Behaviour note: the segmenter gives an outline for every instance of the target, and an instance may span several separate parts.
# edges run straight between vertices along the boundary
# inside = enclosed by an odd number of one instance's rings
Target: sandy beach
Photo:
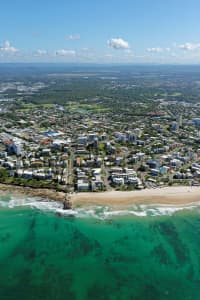
[[[71,199],[73,207],[87,206],[96,205],[104,205],[109,206],[115,208],[119,208],[123,209],[134,204],[162,204],[183,205],[187,205],[196,202],[200,202],[200,187],[178,186],[172,187],[167,187],[152,189],[146,189],[138,191],[109,191],[97,193],[88,192],[84,193],[74,193],[71,195]],[[12,193],[26,195],[30,197],[38,197],[55,201],[59,201],[63,202],[65,197],[64,193],[49,189],[36,189],[24,187],[0,184],[0,193],[5,193],[5,191]]]
[[[146,189],[139,191],[126,191],[128,192],[115,191],[100,193],[82,193],[74,194],[72,198],[74,206],[81,205],[86,205],[97,204],[106,205],[114,207],[121,207],[121,208],[135,204],[165,204],[182,205],[186,205],[195,202],[200,202],[200,187],[178,186],[174,187],[167,187],[152,189]]]

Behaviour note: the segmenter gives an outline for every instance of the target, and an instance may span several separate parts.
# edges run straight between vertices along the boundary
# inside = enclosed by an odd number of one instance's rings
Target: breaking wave
[[[155,205],[134,205],[127,208],[123,210],[114,210],[107,206],[94,206],[84,207],[67,210],[63,210],[63,206],[62,203],[48,200],[44,200],[40,198],[19,198],[10,196],[8,197],[1,198],[0,207],[5,208],[10,208],[21,207],[25,206],[43,211],[49,212],[53,212],[59,215],[68,217],[93,218],[104,219],[113,217],[118,216],[125,216],[129,215],[140,217],[153,216],[151,217],[166,215],[170,216],[174,214],[179,211],[186,210],[191,210],[195,209],[195,212],[200,212],[200,202],[197,202],[186,205],[163,205],[159,204]]]

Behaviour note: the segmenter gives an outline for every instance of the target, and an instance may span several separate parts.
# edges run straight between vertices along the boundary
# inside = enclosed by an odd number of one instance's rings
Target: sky
[[[132,64],[136,63],[183,64],[200,64],[200,0],[194,0],[0,0],[0,62],[59,62],[82,63],[119,63]]]

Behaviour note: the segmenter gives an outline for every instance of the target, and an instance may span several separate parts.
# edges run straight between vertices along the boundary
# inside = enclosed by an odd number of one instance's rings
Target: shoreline
[[[200,186],[173,186],[171,187],[166,187],[151,189],[146,189],[138,191],[109,191],[94,193],[95,192],[75,193],[71,195],[71,200],[73,208],[82,207],[88,207],[92,205],[99,205],[106,206],[110,207],[114,209],[125,209],[133,205],[163,205],[188,205],[196,202],[200,202]],[[64,202],[65,196],[65,192],[57,192],[56,190],[46,189],[42,189],[40,188],[36,189],[28,187],[16,186],[12,185],[0,184],[0,192],[6,192],[15,193],[19,195],[25,195],[31,197],[38,197],[43,199],[47,199],[53,201]]]

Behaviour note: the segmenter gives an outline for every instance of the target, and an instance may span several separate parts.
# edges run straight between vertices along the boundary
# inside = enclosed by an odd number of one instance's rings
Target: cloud
[[[36,50],[35,54],[39,56],[46,55],[48,53],[47,50],[39,49],[37,50]]]
[[[157,53],[170,52],[171,50],[171,48],[167,47],[166,48],[158,47],[153,47],[151,48],[147,48],[146,51],[150,53]]]
[[[147,52],[156,53],[160,53],[164,51],[164,49],[160,47],[154,47],[150,48],[147,48]]]
[[[72,35],[68,35],[66,38],[69,40],[79,40],[81,38],[80,35],[81,34],[70,34]]]
[[[186,43],[179,45],[178,44],[178,48],[183,50],[188,51],[200,50],[200,43],[194,43],[186,42]]]
[[[75,56],[76,55],[76,51],[75,50],[71,50],[61,49],[59,50],[58,50],[54,53],[58,56]]]
[[[107,41],[108,46],[111,48],[119,50],[120,49],[128,49],[130,48],[129,43],[121,38],[111,38],[111,39]]]
[[[18,49],[10,45],[12,44],[8,41],[5,41],[3,45],[1,46],[0,47],[0,51],[5,52],[3,53],[13,54],[19,51]]]

